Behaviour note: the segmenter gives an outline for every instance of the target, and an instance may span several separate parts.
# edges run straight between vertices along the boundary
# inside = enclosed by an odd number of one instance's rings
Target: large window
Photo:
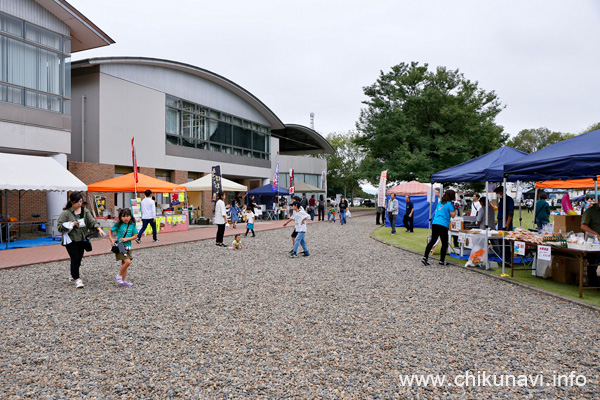
[[[249,121],[171,96],[166,96],[166,143],[177,145],[254,158],[269,159],[270,146],[269,148],[270,133],[269,128]]]
[[[7,15],[0,13],[0,101],[12,103],[61,113],[70,114],[70,43],[68,38]]]

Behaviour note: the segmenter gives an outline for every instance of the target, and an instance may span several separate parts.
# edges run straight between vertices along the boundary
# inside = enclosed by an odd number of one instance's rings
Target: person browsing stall
[[[583,213],[581,220],[581,230],[586,233],[593,235],[596,239],[600,239],[600,207],[596,204],[594,204]],[[596,287],[600,286],[597,272],[597,268],[600,261],[600,252],[588,252],[587,257],[588,267],[587,265],[588,279],[588,287]]]
[[[498,214],[497,218],[498,222],[498,230],[506,231],[507,230],[511,231],[513,228],[514,206],[514,201],[511,196],[506,195],[506,220],[503,225],[503,214],[504,210],[503,199],[504,188],[502,186],[498,186],[494,191],[500,199],[498,203]]]

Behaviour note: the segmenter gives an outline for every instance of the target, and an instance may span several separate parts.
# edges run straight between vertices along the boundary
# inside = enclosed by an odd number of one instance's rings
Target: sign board
[[[451,230],[454,231],[458,231],[462,229],[463,229],[463,218],[461,217],[456,217],[451,219]]]
[[[140,206],[141,201],[138,197],[138,199],[132,199],[130,200],[131,206],[131,210],[133,218],[135,222],[136,226],[137,229],[140,230],[142,226],[142,218]]]
[[[98,216],[101,216],[102,212],[106,210],[106,198],[103,196],[94,196],[94,202]]]
[[[538,252],[537,252],[539,261],[540,260],[551,261],[551,247],[549,246],[538,245]]]
[[[514,244],[514,253],[517,255],[525,256],[525,242],[517,241],[515,241]]]
[[[467,243],[467,234],[463,232],[460,232],[458,236],[458,243],[464,244],[463,245]]]
[[[387,174],[387,170],[381,172],[380,180],[378,190],[378,204],[376,204],[380,207],[385,207],[386,205],[386,196]]]

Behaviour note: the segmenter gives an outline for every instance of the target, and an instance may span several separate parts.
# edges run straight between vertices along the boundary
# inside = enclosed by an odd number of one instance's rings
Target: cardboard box
[[[579,283],[579,265],[578,260],[557,255],[553,255],[551,263],[551,275],[552,279],[558,282],[565,283]],[[587,262],[584,259],[584,278],[586,273]]]
[[[566,233],[570,231],[575,232],[583,232],[581,229],[581,215],[554,215],[554,232],[559,232]]]

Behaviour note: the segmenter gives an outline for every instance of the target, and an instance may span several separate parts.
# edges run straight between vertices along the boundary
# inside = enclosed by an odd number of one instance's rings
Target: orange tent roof
[[[540,182],[536,182],[536,188],[541,189],[554,188],[577,189],[595,189],[594,181],[591,177],[586,179],[560,180],[556,180]],[[596,178],[600,180],[600,175]]]
[[[93,192],[135,192],[136,189],[133,172],[128,174],[118,177],[88,185],[88,191]],[[164,181],[142,174],[138,173],[137,191],[142,192],[148,189],[156,193],[163,193],[186,192],[186,188],[183,186]]]
[[[404,183],[397,186],[388,190],[386,194],[407,195],[426,195],[431,189],[429,186],[424,184],[417,181],[409,181],[411,182]]]

